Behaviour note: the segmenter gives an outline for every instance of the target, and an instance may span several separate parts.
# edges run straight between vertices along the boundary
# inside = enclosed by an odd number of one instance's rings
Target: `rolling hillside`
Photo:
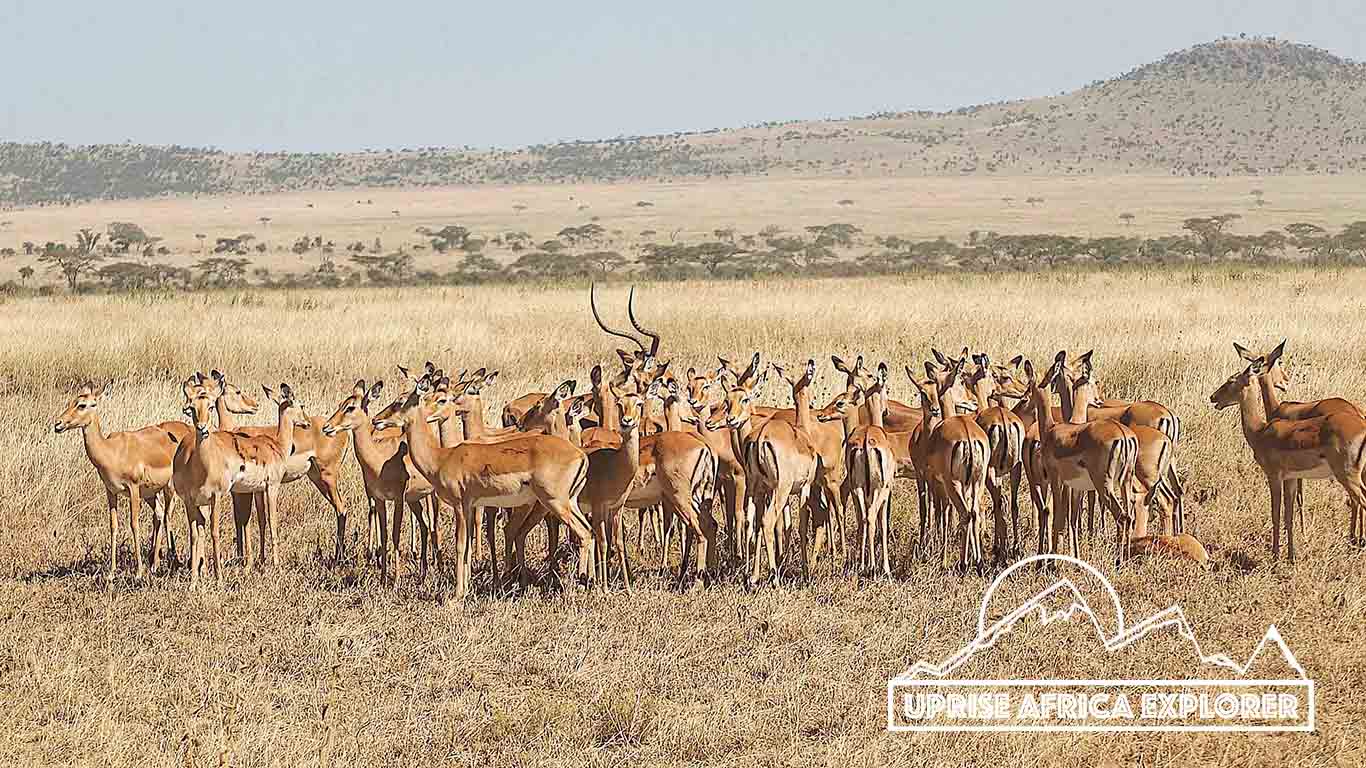
[[[353,187],[412,187],[496,183],[570,183],[753,176],[896,177],[979,175],[1061,175],[1166,174],[1192,176],[1359,173],[1366,163],[1366,66],[1307,45],[1268,39],[1222,39],[1168,55],[1161,60],[1061,96],[965,108],[948,113],[905,112],[842,120],[777,123],[738,129],[538,146],[512,151],[429,149],[341,154],[234,154],[196,148],[119,145],[0,144],[0,205],[193,194],[256,193]]]

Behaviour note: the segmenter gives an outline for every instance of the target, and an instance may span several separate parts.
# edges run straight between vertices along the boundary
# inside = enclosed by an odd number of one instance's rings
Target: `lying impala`
[[[142,577],[143,567],[140,551],[140,508],[144,503],[152,510],[153,518],[149,576],[159,563],[158,535],[161,528],[166,528],[168,551],[174,560],[173,540],[164,522],[170,507],[172,467],[177,449],[191,437],[191,427],[183,422],[166,422],[132,431],[103,434],[98,410],[101,400],[107,398],[112,388],[112,381],[101,387],[89,382],[81,386],[66,410],[59,415],[53,427],[55,433],[81,429],[87,456],[105,488],[110,528],[110,556],[107,580],[110,588],[116,571],[119,532],[118,515],[118,498],[129,498],[129,528],[137,576]]]
[[[1363,486],[1363,473],[1366,469],[1366,421],[1354,410],[1340,410],[1309,419],[1267,419],[1264,413],[1271,409],[1268,402],[1258,409],[1259,400],[1268,400],[1267,395],[1274,397],[1274,383],[1262,377],[1265,361],[1258,358],[1228,380],[1210,396],[1211,403],[1219,410],[1237,403],[1244,436],[1267,480],[1271,496],[1272,540],[1273,558],[1279,559],[1282,512],[1289,481],[1307,479],[1335,479],[1346,491],[1353,509],[1353,528],[1359,528],[1359,510],[1366,506],[1366,490]],[[1284,517],[1288,559],[1292,564],[1295,558],[1294,517],[1288,509]]]
[[[580,510],[577,499],[587,480],[588,457],[564,438],[552,435],[528,434],[493,443],[465,442],[453,448],[443,448],[425,424],[450,418],[453,399],[448,381],[434,382],[425,376],[406,399],[375,420],[376,429],[403,426],[415,467],[428,479],[437,494],[457,511],[457,565],[456,596],[461,599],[469,593],[469,533],[474,524],[473,511],[478,506],[515,507],[535,503],[569,527],[581,545],[581,564],[585,566],[594,549],[589,521]]]

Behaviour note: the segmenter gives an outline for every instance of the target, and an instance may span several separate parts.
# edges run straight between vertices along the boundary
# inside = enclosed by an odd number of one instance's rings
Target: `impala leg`
[[[155,571],[160,563],[160,538],[162,530],[166,529],[164,493],[153,494],[150,499],[143,500],[152,508],[151,539],[151,547],[148,557],[148,580],[150,585]]]
[[[1011,496],[1010,501],[1012,532],[1012,543],[1010,549],[1011,557],[1015,557],[1021,552],[1020,541],[1020,504],[1019,493],[1022,477],[1022,465],[1018,462],[1011,467],[1010,474]]]
[[[332,508],[336,522],[336,543],[334,555],[334,562],[339,564],[345,559],[346,551],[346,543],[347,515],[344,504],[338,489],[338,477],[332,472],[310,469],[308,477]]]
[[[1268,481],[1271,498],[1272,530],[1272,560],[1280,560],[1280,544],[1283,486],[1279,479],[1272,477],[1268,477]]]
[[[246,537],[252,511],[253,498],[252,494],[230,494],[231,505],[233,510],[235,551],[238,559],[242,561],[245,567],[249,568],[252,560],[250,549],[247,543]]]
[[[484,531],[489,557],[492,584],[497,585],[500,580],[496,552],[497,508],[487,507],[482,509],[481,513],[484,518]]]
[[[190,572],[190,585],[192,589],[197,586],[199,574],[196,544],[199,540],[196,529],[197,524],[196,517],[200,514],[200,510],[187,498],[182,497],[182,502],[185,508],[187,521],[187,559]]]
[[[377,544],[375,555],[380,573],[380,580],[382,584],[389,580],[389,537],[390,531],[388,517],[389,501],[384,499],[375,499]],[[396,518],[401,518],[401,503],[397,499],[392,502]],[[394,534],[398,535],[402,523],[396,520]]]
[[[455,534],[456,552],[456,585],[455,596],[457,600],[463,600],[469,592],[468,574],[464,564],[467,562],[470,539],[468,532],[469,520],[473,510],[471,500],[467,497],[461,497],[455,507],[456,530]]]
[[[627,593],[632,593],[631,576],[629,568],[629,561],[623,527],[624,519],[622,508],[618,506],[612,511],[611,516],[617,547],[619,564],[622,574],[624,586]],[[667,548],[665,553],[667,557]]]
[[[408,514],[403,505],[401,495],[392,500],[387,506],[392,509],[393,518],[391,538],[392,546],[381,536],[381,564],[382,575],[388,578],[387,562],[392,548],[394,567],[393,581],[397,583],[404,559],[403,554],[403,540],[402,536],[404,517]],[[380,515],[381,530],[385,527],[388,522],[385,511],[382,507]],[[415,535],[414,531],[417,524],[410,528],[410,537]]]
[[[217,494],[210,498],[210,514],[209,518],[211,549],[211,563],[215,584],[222,586],[219,544],[219,507],[220,498]]]
[[[1006,515],[1005,501],[1001,479],[994,474],[987,484],[987,489],[991,499],[993,516],[993,561],[998,564],[1005,564],[1008,560],[1008,533]]]
[[[1293,565],[1296,558],[1296,552],[1294,535],[1295,529],[1295,512],[1299,515],[1302,522],[1303,517],[1302,500],[1302,481],[1297,481],[1293,492],[1288,489],[1283,490],[1283,506],[1288,496],[1296,508],[1292,511],[1284,511],[1283,516],[1286,532],[1286,542],[1288,563]]]
[[[419,529],[419,536],[421,543],[419,575],[419,581],[425,583],[428,565],[427,550],[432,533],[431,524],[423,510],[421,501],[415,500],[407,502],[407,509],[409,513],[417,523],[414,528]],[[395,513],[396,517],[401,515],[399,502],[395,501]]]

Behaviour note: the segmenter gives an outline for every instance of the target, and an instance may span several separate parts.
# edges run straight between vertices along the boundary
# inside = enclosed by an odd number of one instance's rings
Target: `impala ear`
[[[565,400],[572,396],[577,385],[576,380],[567,380],[558,386],[554,392],[556,399]]]
[[[680,388],[677,380],[669,380],[667,387],[668,392],[671,397],[678,397],[680,394]]]
[[[813,380],[816,370],[816,364],[814,359],[809,359],[806,365],[805,374],[803,380],[808,384]],[[861,357],[860,362],[856,365],[856,369],[861,367]]]
[[[483,381],[483,386],[487,387],[492,385],[497,379],[501,371],[496,370],[485,375]]]
[[[279,400],[274,390],[268,386],[263,384],[262,389],[267,399],[274,403],[278,404]]]
[[[1031,361],[1027,360],[1022,361],[1027,383],[1033,384],[1036,380],[1034,368]]]
[[[916,377],[912,369],[907,365],[904,366],[904,371],[906,375],[912,382],[916,381]]]
[[[1065,364],[1066,358],[1066,350],[1060,350],[1057,354],[1054,359],[1054,365],[1060,365]]]
[[[697,377],[696,371],[694,367],[689,367],[686,372],[686,380],[690,381]]]
[[[425,374],[433,374],[437,372],[437,370],[433,362],[429,360],[425,363],[424,370]]]
[[[1240,357],[1242,359],[1249,362],[1256,360],[1257,356],[1237,342],[1233,342],[1233,346],[1235,351]]]
[[[931,347],[931,353],[939,365],[946,366],[948,365],[948,358],[935,348]]]
[[[416,382],[416,378],[411,373],[408,368],[402,365],[396,365],[397,368],[403,378],[407,381],[412,382]]]
[[[590,381],[594,387],[599,387],[602,383],[603,373],[601,365],[594,365],[590,372]]]
[[[1268,369],[1275,366],[1283,354],[1286,343],[1284,338],[1266,357],[1265,363]]]
[[[831,358],[832,363],[837,371],[847,375],[851,374],[851,372],[847,365],[838,356],[832,355]]]
[[[927,375],[931,378],[936,378],[939,371],[938,367],[932,363],[927,361],[925,364],[925,370]]]
[[[864,367],[864,359],[862,354],[857,356],[854,368],[854,372],[858,373],[862,371]]]
[[[1094,350],[1089,350],[1083,354],[1079,356],[1078,360],[1081,364],[1086,365],[1092,365],[1091,360]]]
[[[889,369],[887,363],[884,361],[879,363],[877,371],[877,375],[883,385],[885,384],[889,374]]]
[[[433,385],[430,376],[425,376],[418,378],[415,384],[415,393],[420,394],[424,394],[432,390]]]
[[[615,351],[619,357],[623,365],[629,368],[635,365],[636,359],[633,353],[632,353],[618,347]]]
[[[383,380],[374,383],[365,395],[362,402],[363,407],[368,408],[369,403],[380,397],[383,387]]]
[[[1024,361],[1023,355],[1017,355],[1009,361],[1011,367],[1017,368],[1021,366]]]
[[[584,401],[580,400],[575,400],[568,406],[566,414],[568,420],[576,420],[583,414],[585,406]]]
[[[751,395],[757,397],[759,392],[760,392],[767,381],[769,372],[767,368],[764,368],[754,380],[750,390]]]
[[[223,385],[225,381],[225,377],[223,373],[216,369],[211,369],[210,375],[213,379],[221,385]]]
[[[111,395],[114,384],[114,380],[110,379],[105,383],[100,391],[100,397],[103,398]]]
[[[293,393],[291,387],[285,383],[281,383],[280,390],[281,397],[286,401],[292,402],[294,399]]]

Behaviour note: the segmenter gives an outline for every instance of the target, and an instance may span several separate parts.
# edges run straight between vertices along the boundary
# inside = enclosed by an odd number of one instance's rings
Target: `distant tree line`
[[[159,261],[167,252],[161,241],[130,222],[113,222],[104,233],[82,228],[71,242],[24,243],[24,251],[71,292],[290,287],[392,286],[626,278],[647,280],[750,279],[777,276],[855,276],[947,271],[1022,271],[1130,265],[1149,266],[1235,262],[1258,264],[1366,265],[1366,221],[1356,221],[1334,232],[1313,223],[1298,222],[1259,234],[1235,233],[1236,213],[1186,218],[1179,233],[1156,237],[1118,236],[1084,237],[1055,234],[1006,234],[976,229],[962,241],[869,234],[849,223],[814,224],[792,232],[772,225],[750,234],[719,227],[707,237],[690,241],[673,232],[642,231],[636,240],[592,222],[564,229],[542,241],[521,230],[482,236],[461,225],[416,230],[427,242],[386,249],[378,238],[369,244],[358,240],[341,249],[321,235],[300,236],[289,249],[301,257],[316,257],[316,263],[303,271],[275,272],[251,262],[251,251],[266,252],[266,246],[249,234],[218,238],[210,254],[200,245],[198,262],[176,267]],[[8,283],[0,287],[11,293],[28,289],[36,271],[27,265],[20,270],[22,284]],[[423,258],[421,269],[415,252],[430,250],[436,258]],[[502,262],[489,253],[505,253]]]

